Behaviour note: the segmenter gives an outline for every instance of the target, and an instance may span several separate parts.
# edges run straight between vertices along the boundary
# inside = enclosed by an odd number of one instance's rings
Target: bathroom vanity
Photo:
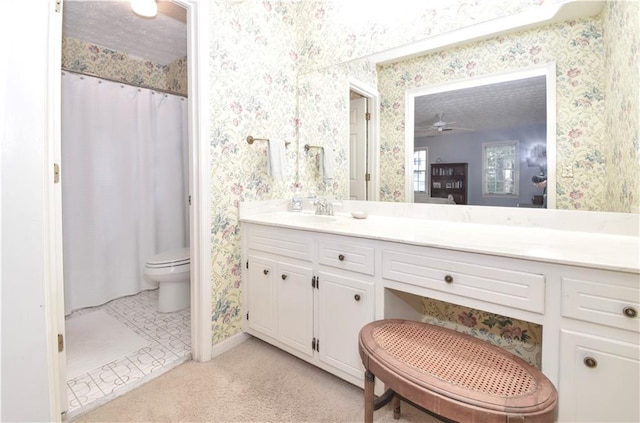
[[[309,212],[286,212],[286,203],[241,204],[245,331],[358,386],[363,386],[363,374],[357,343],[359,329],[370,321],[385,318],[423,319],[417,298],[426,297],[543,325],[542,370],[558,389],[560,401],[559,421],[639,421],[640,373],[640,259],[637,215],[529,210],[499,210],[475,207],[417,204],[366,203],[346,201],[345,210],[367,207],[368,219],[354,219],[347,213],[336,216],[316,216]]]

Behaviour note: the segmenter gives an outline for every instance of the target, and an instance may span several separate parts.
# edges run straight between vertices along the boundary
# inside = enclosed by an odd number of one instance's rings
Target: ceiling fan
[[[437,113],[436,116],[436,120],[430,125],[426,127],[416,127],[415,130],[416,134],[421,134],[429,136],[434,136],[446,131],[459,130],[470,131],[474,130],[470,128],[455,127],[449,126],[456,123],[455,121],[448,122],[444,120],[444,113]]]

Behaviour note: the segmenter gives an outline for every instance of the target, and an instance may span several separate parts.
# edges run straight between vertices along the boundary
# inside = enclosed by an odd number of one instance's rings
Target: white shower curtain
[[[149,256],[170,249],[188,246],[188,155],[186,118],[187,106],[184,98],[65,72],[62,81],[62,162],[61,169],[63,224],[65,307],[66,314],[78,308],[102,304],[116,298],[156,287],[143,280],[144,263]]]

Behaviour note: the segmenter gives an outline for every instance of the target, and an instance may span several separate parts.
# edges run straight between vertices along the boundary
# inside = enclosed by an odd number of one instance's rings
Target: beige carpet
[[[207,363],[188,362],[134,390],[89,413],[76,418],[76,422],[312,422],[363,422],[363,394],[362,390],[257,339],[252,338]],[[393,420],[391,406],[375,411],[374,422],[438,422],[429,416],[403,403],[401,420]]]

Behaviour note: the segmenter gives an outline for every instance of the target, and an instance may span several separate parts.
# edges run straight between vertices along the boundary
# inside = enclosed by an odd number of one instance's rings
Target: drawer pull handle
[[[595,358],[591,357],[586,357],[583,361],[586,367],[587,366],[589,368],[593,368],[597,367],[597,362]]]
[[[636,309],[633,307],[628,306],[623,308],[623,313],[626,317],[633,318],[637,317],[638,313]]]
[[[355,301],[360,301],[361,298],[359,294],[355,294],[354,297]]]
[[[264,269],[263,271],[264,275],[268,275],[269,274],[269,270],[268,269]]]
[[[343,254],[340,254],[338,257],[339,261],[344,261],[345,257]]]
[[[282,274],[281,276],[282,280],[286,280],[287,279],[287,275],[286,274]]]
[[[450,275],[446,275],[444,278],[445,282],[448,283],[452,283],[453,281],[453,277]]]

